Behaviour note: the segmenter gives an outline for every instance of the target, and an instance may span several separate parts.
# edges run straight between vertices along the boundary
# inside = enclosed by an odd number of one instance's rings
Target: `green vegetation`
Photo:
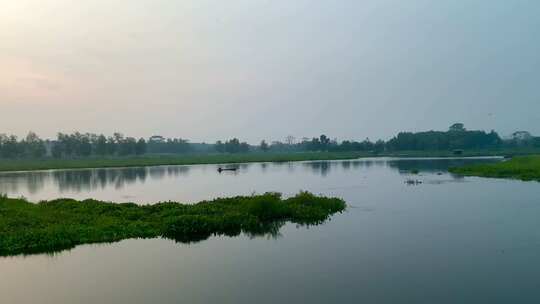
[[[284,142],[276,141],[269,143],[264,140],[256,147],[236,138],[211,144],[205,143],[193,143],[181,138],[165,138],[156,134],[147,139],[124,136],[118,132],[109,137],[102,134],[83,133],[75,132],[71,134],[58,133],[56,140],[41,140],[33,131],[20,141],[16,136],[0,134],[0,171],[21,171],[30,170],[92,168],[169,165],[208,164],[256,162],[270,162],[349,159],[374,156],[409,157],[456,157],[540,154],[540,137],[535,137],[526,131],[515,132],[510,139],[503,139],[494,131],[467,130],[462,123],[455,123],[447,131],[403,132],[387,141],[380,140],[373,142],[368,139],[362,141],[346,140],[340,142],[325,135],[297,140],[292,136],[287,136]]]
[[[477,130],[472,131],[465,129],[463,124],[457,123],[449,127],[449,131],[432,131],[412,133],[413,132],[401,132],[395,137],[390,140],[386,143],[387,149],[396,151],[403,150],[454,150],[459,149],[463,150],[486,149],[500,148],[504,145],[503,141],[495,131],[488,132]]]
[[[540,155],[536,155],[532,156],[522,156],[513,158],[510,160],[498,163],[492,164],[475,165],[455,168],[451,168],[450,172],[463,175],[472,176],[503,178],[513,178],[523,180],[535,180],[540,181]]]
[[[388,141],[380,140],[373,142],[367,138],[363,141],[349,140],[339,141],[323,134],[318,137],[297,139],[293,136],[287,136],[284,141],[273,141],[269,143],[264,140],[257,146],[243,142],[236,138],[223,141],[219,140],[214,143],[191,143],[188,139],[176,138],[168,138],[158,135],[151,136],[147,139],[125,136],[120,133],[114,133],[111,137],[100,134],[74,132],[70,134],[58,133],[55,140],[44,140],[31,131],[25,138],[19,140],[16,136],[0,134],[0,159],[29,159],[52,158],[61,159],[119,157],[128,157],[148,155],[177,154],[236,154],[259,153],[338,152],[360,152],[368,154],[400,154],[414,152],[424,155],[434,152],[459,156],[475,151],[489,151],[509,149],[522,151],[527,150],[533,150],[540,151],[540,137],[536,137],[525,131],[514,132],[510,138],[504,140],[494,131],[487,132],[480,130],[467,130],[462,123],[455,123],[446,131],[406,132],[400,132]]]
[[[483,149],[463,150],[461,154],[457,155],[453,151],[447,150],[419,150],[389,151],[382,153],[372,154],[370,155],[395,157],[408,157],[412,158],[417,157],[474,157],[501,156],[520,156],[540,154],[540,148],[531,148],[521,147],[519,148],[501,148]]]
[[[353,159],[361,157],[373,157],[377,156],[394,157],[456,157],[451,151],[400,151],[379,153],[371,152],[290,152],[276,153],[270,152],[266,153],[260,152],[229,154],[179,154],[112,157],[98,157],[63,159],[46,158],[38,159],[0,159],[0,172],[13,171],[25,171],[55,169],[111,168],[116,167],[138,167],[164,165],[223,164],[259,162],[279,162],[325,160],[340,160]],[[465,151],[460,157],[515,155],[521,155],[540,154],[540,149],[496,149],[492,150],[479,150]]]
[[[130,238],[148,238],[163,237],[182,242],[193,242],[203,240],[213,235],[237,235],[243,232],[251,235],[276,234],[286,221],[304,225],[313,225],[323,223],[333,214],[344,211],[346,204],[342,199],[315,196],[307,192],[302,192],[295,196],[287,199],[282,199],[279,193],[268,193],[261,195],[227,198],[221,198],[192,205],[169,202],[142,206],[131,203],[118,204],[93,200],[78,201],[69,199],[59,199],[51,201],[45,201],[35,204],[22,199],[15,199],[0,196],[0,256],[22,254],[52,252],[71,248],[80,244],[112,242]]]
[[[233,154],[198,154],[176,155],[158,155],[131,157],[89,158],[67,159],[24,159],[0,160],[0,171],[25,171],[34,170],[57,169],[96,168],[119,167],[131,167],[165,165],[217,164],[237,163],[260,162],[276,162],[297,161],[320,160],[331,160],[352,159],[367,155],[366,153],[354,152],[305,152],[301,153],[255,153]]]

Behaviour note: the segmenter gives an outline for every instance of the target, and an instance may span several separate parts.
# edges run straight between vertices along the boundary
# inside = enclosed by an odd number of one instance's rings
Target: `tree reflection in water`
[[[159,180],[169,177],[188,176],[193,168],[198,168],[205,174],[216,174],[216,165],[204,165],[200,166],[168,166],[90,169],[76,170],[58,170],[0,173],[0,193],[7,193],[15,196],[19,193],[28,193],[32,195],[38,193],[46,187],[51,185],[61,192],[79,192],[97,190],[109,187],[119,190],[129,185],[137,183],[143,183],[148,179]],[[398,159],[394,158],[366,158],[354,160],[265,163],[240,164],[236,165],[240,170],[233,175],[239,175],[244,174],[254,169],[264,174],[282,170],[292,173],[296,170],[300,170],[326,178],[335,170],[348,172],[362,170],[366,171],[372,167],[382,167],[396,172],[402,175],[410,174],[412,170],[418,170],[420,174],[424,173],[435,174],[446,172],[449,167],[460,166],[475,163],[486,163],[500,161],[499,159],[435,159],[407,158]],[[449,175],[456,180],[463,177],[454,175]]]

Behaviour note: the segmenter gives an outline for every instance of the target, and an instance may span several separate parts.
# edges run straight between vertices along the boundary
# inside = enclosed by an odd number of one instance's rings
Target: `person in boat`
[[[218,170],[219,174],[220,173],[223,171],[235,171],[239,168],[225,168],[219,167]]]

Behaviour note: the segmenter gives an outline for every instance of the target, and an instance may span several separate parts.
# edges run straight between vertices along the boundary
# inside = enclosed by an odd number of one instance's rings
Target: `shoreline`
[[[235,154],[201,154],[179,155],[151,155],[139,157],[111,158],[54,159],[6,159],[0,160],[0,172],[5,173],[52,170],[77,169],[123,168],[178,165],[224,165],[261,162],[262,163],[314,161],[345,160],[352,160],[362,158],[386,157],[391,158],[443,158],[447,159],[499,157],[510,154],[519,154],[515,151],[475,151],[465,152],[461,155],[454,155],[450,152],[444,151],[427,151],[422,153],[416,151],[412,152],[386,153],[351,152],[302,152],[280,153],[257,153]],[[532,152],[522,152],[528,154]]]
[[[540,155],[531,155],[529,156],[521,156],[513,158],[509,160],[493,164],[484,164],[450,168],[448,172],[465,176],[470,176],[490,178],[494,178],[511,179],[525,181],[536,181],[540,182]]]

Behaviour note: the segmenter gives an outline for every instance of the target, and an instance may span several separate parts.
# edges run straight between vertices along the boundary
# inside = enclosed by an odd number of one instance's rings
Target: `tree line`
[[[26,137],[20,140],[14,135],[10,135],[0,134],[0,158],[15,158],[19,157],[32,158],[39,158],[45,156],[46,152],[44,141],[38,137],[34,132],[30,132]]]
[[[102,134],[82,133],[76,132],[71,134],[58,133],[57,138],[51,145],[51,156],[58,158],[85,157],[94,156],[118,156],[141,155],[146,153],[147,146],[146,142],[143,138],[137,139],[130,137],[125,137],[120,133],[114,133],[113,136],[106,136]]]
[[[401,132],[388,141],[378,140],[374,142],[368,139],[362,141],[346,140],[340,142],[325,135],[311,138],[303,138],[298,141],[290,135],[283,141],[276,141],[269,143],[264,140],[257,146],[251,145],[236,138],[223,141],[219,140],[214,144],[194,144],[185,139],[179,138],[165,138],[161,136],[153,136],[148,139],[141,138],[127,137],[120,133],[115,133],[111,136],[106,136],[102,134],[82,133],[76,132],[70,134],[64,133],[58,133],[55,140],[44,140],[31,131],[26,137],[19,139],[13,135],[0,134],[0,158],[41,158],[45,157],[64,158],[74,158],[98,156],[127,156],[149,154],[213,153],[284,152],[322,151],[337,152],[363,151],[377,153],[399,151],[425,151],[472,150],[526,147],[540,148],[540,137],[535,137],[524,131],[515,132],[510,139],[503,139],[494,131],[489,132],[474,130],[467,130],[460,122],[451,126],[447,131]],[[204,152],[196,147],[205,146]]]
[[[218,141],[217,141],[214,147],[216,152],[221,153],[245,153],[250,151],[250,145],[246,142],[240,142],[238,138],[233,138],[233,139],[225,141],[226,142]]]
[[[259,146],[259,150],[264,151],[330,151],[334,152],[345,151],[366,151],[377,153],[386,151],[390,152],[399,151],[437,151],[460,150],[475,150],[505,148],[516,148],[523,147],[540,148],[540,137],[535,137],[524,131],[515,132],[511,138],[503,140],[494,130],[488,132],[476,130],[467,130],[462,123],[455,123],[446,131],[406,132],[401,132],[387,141],[379,140],[374,142],[368,139],[361,141],[354,141],[346,140],[339,142],[335,139],[331,139],[325,135],[313,139],[304,138],[300,141],[296,142],[289,137],[283,142],[276,141],[270,144],[263,140]]]

